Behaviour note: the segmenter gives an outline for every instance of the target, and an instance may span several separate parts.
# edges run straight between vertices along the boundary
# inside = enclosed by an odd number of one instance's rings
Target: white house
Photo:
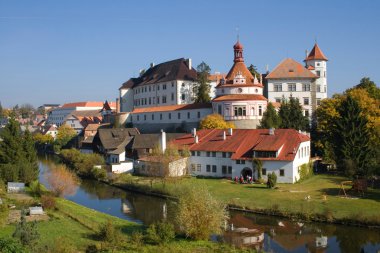
[[[12,182],[8,182],[7,187],[7,192],[10,193],[17,193],[24,192],[25,188],[25,183]]]
[[[267,174],[273,172],[277,174],[279,183],[294,183],[301,178],[299,172],[301,166],[308,163],[310,158],[310,138],[306,135],[299,132],[293,129],[233,129],[226,130],[210,129],[198,130],[200,131],[193,130],[193,134],[188,134],[173,141],[174,144],[180,147],[187,146],[191,152],[189,164],[189,174],[217,177],[226,177],[231,178],[243,176],[251,176],[257,179],[258,172],[252,162],[253,157],[257,158],[263,162],[263,178],[266,179]]]
[[[320,103],[321,100],[327,98],[327,59],[316,43],[311,52],[306,57],[304,61],[305,62],[305,66],[290,58],[285,59],[277,66],[265,77],[267,81],[267,97],[270,102],[281,102],[282,98],[289,99],[291,96],[298,99],[304,110],[304,115],[310,117]]]
[[[267,106],[267,100],[263,95],[263,85],[253,76],[244,63],[243,52],[243,45],[238,41],[234,46],[234,64],[225,78],[221,78],[216,88],[216,97],[212,100],[213,112],[222,115],[226,121],[230,121],[234,123],[237,128],[245,128],[243,129],[255,128],[259,123]]]

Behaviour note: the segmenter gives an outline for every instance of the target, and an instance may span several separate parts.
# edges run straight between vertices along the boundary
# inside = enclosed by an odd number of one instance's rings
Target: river
[[[238,246],[242,246],[270,252],[293,252],[297,253],[310,252],[329,252],[333,253],[342,252],[346,253],[367,252],[380,253],[380,230],[331,224],[315,223],[303,223],[295,222],[282,218],[231,211],[226,232],[220,237],[214,237],[213,240],[220,240]],[[168,200],[125,191],[93,180],[82,180],[77,192],[73,195],[67,197],[67,199],[92,209],[135,222],[146,225],[162,219],[173,220],[174,203]],[[49,170],[54,161],[48,157],[41,157],[39,162],[40,172],[40,180],[46,185],[44,173]]]

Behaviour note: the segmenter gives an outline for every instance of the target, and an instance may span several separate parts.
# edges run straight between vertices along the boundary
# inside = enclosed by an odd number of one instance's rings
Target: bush
[[[47,194],[43,195],[42,194],[41,201],[42,207],[45,209],[55,209],[56,205],[56,201],[54,197],[50,195],[45,195]]]
[[[30,194],[35,197],[39,197],[41,196],[43,191],[42,188],[42,187],[38,180],[31,182],[29,186]]]
[[[277,175],[273,172],[271,173],[269,173],[267,177],[268,178],[267,182],[267,186],[268,188],[272,188],[275,187],[275,186],[277,182]]]
[[[149,240],[153,243],[158,244],[163,243],[167,243],[174,239],[175,237],[174,227],[172,224],[165,222],[158,222],[151,224],[147,230],[147,236]]]
[[[114,227],[114,226],[111,220],[108,220],[105,224],[101,225],[98,235],[101,240],[108,243],[112,244],[116,244],[119,243],[120,235],[120,231]]]
[[[300,176],[299,182],[300,181],[304,180],[312,176],[313,175],[313,171],[312,164],[310,163],[305,163],[307,164],[303,164],[300,168],[299,174]]]
[[[5,253],[25,253],[27,252],[21,244],[21,243],[14,239],[8,238],[0,238],[0,252]]]
[[[211,234],[220,234],[222,231],[222,227],[227,217],[226,206],[213,197],[209,192],[206,186],[195,186],[191,185],[183,189],[185,190],[179,196],[178,210],[176,215],[176,219],[181,230],[189,237],[198,240],[208,240]]]
[[[105,180],[107,178],[107,174],[106,170],[102,168],[98,168],[94,167],[91,171],[91,174],[94,179],[101,180]]]
[[[140,246],[143,244],[144,235],[140,232],[138,231],[134,231],[132,234],[131,239],[132,243],[139,247]]]

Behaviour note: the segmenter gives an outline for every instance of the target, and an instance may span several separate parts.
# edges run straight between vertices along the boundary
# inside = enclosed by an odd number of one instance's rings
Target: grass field
[[[284,214],[300,214],[312,218],[316,216],[321,217],[326,217],[327,220],[336,220],[359,221],[363,223],[370,223],[380,225],[380,190],[369,188],[362,198],[359,194],[353,194],[353,198],[343,198],[339,193],[341,186],[341,182],[347,180],[347,178],[329,175],[316,175],[302,182],[294,184],[277,184],[276,189],[269,189],[264,185],[255,184],[251,185],[247,184],[238,184],[226,179],[214,179],[186,178],[174,180],[167,180],[164,185],[161,180],[154,180],[153,189],[170,195],[175,195],[180,192],[184,185],[190,184],[195,185],[206,185],[212,194],[220,200],[227,204],[253,210],[278,211]],[[146,188],[150,186],[151,180],[148,178],[128,178],[129,183],[134,182],[135,185],[145,185]],[[309,200],[305,199],[310,196]]]

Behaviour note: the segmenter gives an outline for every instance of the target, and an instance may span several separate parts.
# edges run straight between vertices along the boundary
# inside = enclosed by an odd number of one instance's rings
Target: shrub
[[[106,170],[102,168],[98,168],[94,167],[91,171],[91,174],[94,179],[101,180],[105,180],[107,177],[107,172]]]
[[[189,237],[198,240],[207,240],[212,233],[217,234],[222,232],[222,227],[227,217],[226,206],[213,197],[208,190],[206,186],[196,186],[190,185],[185,187],[183,192],[179,196],[178,210],[176,215],[176,219],[182,231]]]
[[[56,201],[54,197],[50,195],[44,194],[46,195],[42,195],[41,200],[42,207],[45,209],[55,209],[56,205]]]
[[[29,186],[30,192],[31,195],[35,197],[40,197],[43,191],[41,185],[38,180],[31,182]]]
[[[105,224],[101,225],[101,226],[98,233],[99,238],[103,241],[112,244],[116,244],[119,242],[120,236],[120,231],[114,227],[114,226],[111,220],[108,220]]]
[[[174,227],[172,224],[165,222],[158,222],[151,224],[147,230],[147,236],[149,240],[153,243],[158,244],[163,243],[167,243],[174,239],[175,237]]]
[[[269,173],[267,177],[268,178],[267,182],[267,186],[268,188],[272,188],[275,187],[275,186],[277,182],[277,175],[273,172],[271,173]]]
[[[17,224],[16,229],[13,235],[14,238],[18,238],[23,246],[27,246],[31,248],[34,248],[39,238],[39,234],[37,230],[36,222],[27,223],[26,220],[25,215],[25,211],[22,211],[21,217],[21,221]]]
[[[312,176],[313,175],[313,171],[312,164],[310,163],[306,163],[302,165],[301,165],[299,173],[300,177],[299,181],[305,180],[306,179]]]
[[[143,244],[144,235],[139,231],[134,231],[132,234],[131,239],[132,243],[139,247],[140,246]]]
[[[21,253],[25,253],[27,252],[21,244],[17,240],[10,238],[0,238],[0,252],[5,253],[16,253],[14,252]]]

